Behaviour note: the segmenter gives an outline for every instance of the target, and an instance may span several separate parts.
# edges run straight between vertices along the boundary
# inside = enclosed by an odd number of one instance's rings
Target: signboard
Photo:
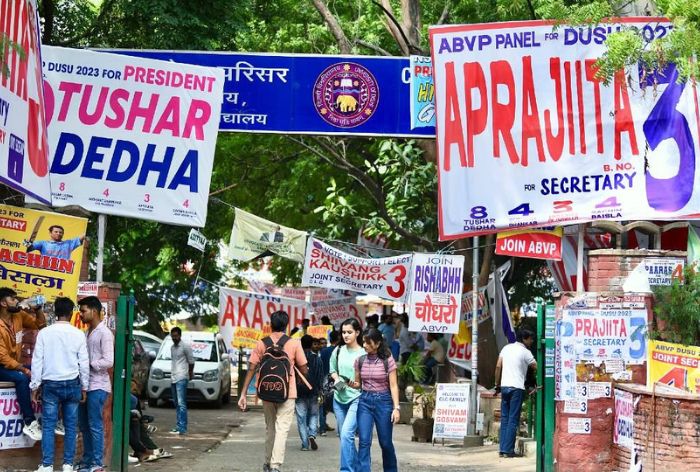
[[[619,389],[614,389],[615,404],[614,417],[613,440],[614,444],[617,444],[630,450],[634,450],[634,403],[633,394]]]
[[[254,349],[258,341],[262,339],[265,335],[263,330],[259,329],[249,328],[241,326],[234,327],[233,339],[231,341],[231,346],[239,349],[243,348]]]
[[[588,402],[587,398],[579,398],[577,399],[570,399],[564,401],[564,413],[575,414],[587,414],[588,410]]]
[[[685,265],[685,258],[645,258],[642,262],[644,268],[648,275],[649,286],[671,286],[674,280],[682,280],[683,276],[683,272]]]
[[[2,233],[0,240],[0,285],[12,288],[21,297],[29,297],[35,295],[44,295],[49,303],[59,296],[65,296],[75,300],[78,290],[78,282],[82,262],[83,246],[88,220],[55,213],[5,205],[0,205],[0,226]]]
[[[327,339],[330,332],[334,330],[333,325],[312,325],[307,328],[306,334],[311,336],[317,338]]]
[[[436,26],[430,28],[436,106],[439,191],[439,234],[441,240],[456,239],[476,234],[564,223],[571,224],[597,220],[675,220],[700,212],[700,197],[696,161],[700,110],[692,82],[678,82],[679,72],[672,63],[660,73],[650,74],[636,64],[616,73],[607,86],[596,76],[596,60],[606,53],[605,37],[619,25],[574,27],[543,21],[518,22]],[[644,44],[668,36],[672,27],[668,20],[657,18],[626,18],[619,20],[625,27],[636,27]]]
[[[568,434],[591,434],[591,418],[578,418],[568,417]]]
[[[311,309],[316,319],[320,320],[323,316],[327,316],[334,326],[338,326],[347,319],[355,317],[358,321],[362,321],[358,309],[355,296],[341,298],[313,301],[311,303]]]
[[[498,232],[495,250],[496,254],[520,257],[550,260],[561,260],[562,256],[562,245],[563,227],[556,227],[551,229],[546,229],[518,230],[502,232]]]
[[[49,159],[46,128],[45,106],[43,92],[39,16],[35,0],[3,0],[0,4],[0,36],[3,48],[2,67],[0,74],[0,182],[9,186],[46,204],[51,204],[51,186],[49,176]],[[12,41],[18,48],[9,47],[7,40]]]
[[[83,281],[79,281],[78,286],[77,299],[79,300],[85,297],[90,296],[98,296],[99,282]]]
[[[223,83],[223,72],[215,69],[74,49],[45,47],[43,51],[47,118],[51,155],[52,202],[54,206],[77,205],[94,212],[197,227],[204,227],[218,125]]]
[[[426,127],[435,128],[435,122],[434,86],[432,72],[432,63],[430,57],[412,55],[410,58],[411,80],[410,86],[411,106],[411,123],[412,129]]]
[[[0,388],[0,450],[8,449],[32,447],[36,442],[23,433],[24,422],[22,414],[20,410],[15,388]],[[33,403],[32,406],[37,420],[41,415],[41,409],[39,404]]]
[[[467,434],[467,430],[469,419],[469,400],[470,384],[466,383],[442,384],[438,383],[436,386],[436,400],[434,414],[434,421],[433,438],[438,439],[442,438],[462,440]]]
[[[694,393],[700,394],[700,346],[686,346],[678,344],[649,340],[647,375],[647,385],[652,385],[657,382],[668,385]]]
[[[256,258],[275,254],[299,262],[303,262],[305,253],[307,233],[279,225],[235,207],[235,217],[229,247],[229,257],[237,260],[248,261]]]
[[[410,280],[411,284],[411,292],[408,309],[410,331],[446,333],[458,333],[462,302],[462,275],[464,263],[464,256],[415,253],[413,257]]]
[[[378,296],[382,298],[404,302],[407,295],[408,277],[413,257],[412,254],[373,259],[357,257],[339,250],[314,238],[310,238],[307,246],[302,279],[302,285],[329,288],[336,288],[356,291]]]
[[[433,127],[412,129],[410,107],[410,62],[408,58],[398,57],[346,56],[253,53],[113,50],[114,53],[219,68],[225,73],[225,81],[220,130],[237,132],[324,135],[348,135],[418,137],[432,138],[436,135]]]
[[[270,314],[281,309],[289,314],[289,323],[287,333],[293,326],[300,326],[303,319],[308,317],[308,304],[303,301],[267,294],[249,292],[221,287],[219,291],[219,314],[218,321],[220,331],[227,346],[233,346],[235,327],[251,328],[264,331],[266,325],[270,325]],[[312,323],[316,320],[312,318]]]
[[[188,245],[200,251],[204,252],[205,247],[207,243],[206,237],[200,232],[193,228],[190,231],[188,238]]]

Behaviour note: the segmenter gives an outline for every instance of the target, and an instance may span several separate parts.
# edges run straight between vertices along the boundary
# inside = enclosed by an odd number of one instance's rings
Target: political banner
[[[23,433],[24,423],[15,388],[0,388],[0,450],[32,447],[36,442]],[[32,402],[32,408],[38,420],[41,416],[41,409],[40,404]]]
[[[257,342],[265,336],[264,330],[244,327],[242,326],[238,326],[234,328],[233,337],[230,345],[235,348],[242,349],[242,348],[251,349],[255,348]]]
[[[0,4],[0,35],[3,50],[0,71],[0,182],[5,184],[45,204],[51,205],[51,188],[49,170],[49,158],[44,97],[42,82],[42,68],[39,17],[36,0],[3,0]]]
[[[614,413],[613,443],[631,450],[634,448],[634,403],[633,394],[619,389],[614,389],[614,400],[615,404]]]
[[[318,300],[312,300],[311,305],[311,309],[316,319],[320,320],[322,317],[327,316],[331,323],[337,327],[344,321],[350,318],[354,318],[362,322],[359,310],[356,303],[356,296],[342,298]]]
[[[205,236],[194,228],[192,228],[188,236],[188,246],[194,247],[196,249],[202,252],[204,252],[205,247],[207,243],[207,240]]]
[[[109,50],[114,53],[219,68],[225,73],[224,95],[219,126],[220,131],[321,135],[340,135],[418,137],[431,138],[435,136],[435,127],[412,129],[410,109],[410,60],[404,57],[349,56],[183,51]]]
[[[334,327],[333,325],[312,325],[307,328],[306,334],[311,336],[315,338],[326,339],[328,338],[330,332],[333,331]]]
[[[694,393],[700,394],[700,346],[689,346],[659,341],[649,340],[647,372],[647,385],[651,386],[656,383],[660,383],[668,385]]]
[[[404,302],[407,296],[408,280],[413,254],[408,254],[390,257],[373,259],[357,257],[339,250],[314,238],[310,238],[307,246],[301,285],[351,290],[378,296],[382,298]]]
[[[99,283],[90,281],[79,281],[78,286],[77,299],[79,300],[82,298],[90,296],[98,296]]]
[[[0,240],[0,284],[15,290],[20,297],[30,297],[36,295],[43,295],[47,302],[52,302],[57,296],[64,296],[75,300],[78,290],[78,281],[82,264],[83,246],[88,220],[55,213],[5,205],[0,205],[0,226],[2,233]]]
[[[270,315],[276,311],[282,310],[288,313],[289,317],[288,333],[294,326],[301,326],[302,320],[308,317],[314,324],[315,318],[310,316],[307,302],[274,295],[250,292],[221,287],[219,291],[219,311],[218,322],[220,331],[228,347],[233,345],[235,327],[241,327],[265,330],[270,323]]]
[[[611,220],[688,219],[688,215],[700,213],[700,196],[697,167],[699,106],[694,83],[679,81],[679,70],[672,64],[654,73],[637,64],[616,72],[607,85],[598,77],[596,61],[607,52],[606,37],[620,29],[633,29],[645,45],[667,36],[673,27],[666,19],[650,18],[621,18],[618,23],[574,27],[541,21],[436,26],[430,28],[436,100],[439,195],[439,233],[441,241],[473,235],[529,227],[581,223],[600,219]]]
[[[284,297],[297,299],[298,300],[302,300],[307,301],[307,295],[308,289],[300,287],[279,287],[276,293]]]
[[[275,254],[299,262],[303,262],[306,246],[307,233],[282,226],[252,214],[236,208],[232,232],[229,247],[229,257],[237,260],[248,261],[258,258]]]
[[[413,257],[413,261],[410,278],[411,290],[408,306],[409,325],[411,331],[446,333],[458,333],[462,302],[462,275],[464,263],[464,256],[415,253]]]
[[[223,74],[221,70],[76,49],[45,47],[43,51],[47,118],[51,158],[52,201],[54,206],[78,205],[92,212],[198,227],[205,226],[209,189],[217,135],[223,85]]]
[[[683,271],[685,267],[685,258],[645,258],[642,262],[644,268],[648,276],[649,286],[671,286],[674,280],[681,281],[683,278]]]
[[[517,230],[502,232],[498,233],[496,242],[495,253],[501,255],[548,260],[561,260],[562,256],[562,247],[563,227],[555,227],[553,228],[544,228],[528,230]]]
[[[454,439],[463,440],[466,435],[469,421],[470,399],[470,391],[471,385],[468,383],[439,383],[436,385],[434,419],[433,438],[438,439]]]
[[[591,434],[592,427],[592,423],[591,418],[582,418],[568,417],[568,427],[567,432],[570,434]]]
[[[412,129],[426,127],[435,128],[435,113],[434,88],[431,57],[410,55],[411,81],[410,85],[411,107],[411,125]]]

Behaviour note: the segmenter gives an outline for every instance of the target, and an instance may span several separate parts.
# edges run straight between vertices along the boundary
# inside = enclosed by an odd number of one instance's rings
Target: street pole
[[[577,273],[576,290],[577,294],[583,293],[584,289],[583,280],[584,252],[584,248],[585,224],[579,224],[578,227],[577,254]]]
[[[478,367],[478,294],[479,272],[479,236],[474,236],[473,241],[472,293],[472,329],[471,372],[470,411],[469,434],[475,436],[477,433],[476,429],[478,409],[477,395],[478,391],[477,387]]]
[[[104,243],[106,231],[106,215],[102,214],[98,214],[98,250],[96,267],[96,282],[100,283],[103,282],[104,249]]]

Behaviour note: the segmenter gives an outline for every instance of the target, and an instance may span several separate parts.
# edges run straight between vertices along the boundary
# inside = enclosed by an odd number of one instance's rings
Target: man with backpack
[[[308,451],[310,444],[311,450],[317,450],[316,436],[318,428],[319,416],[319,405],[318,398],[321,384],[323,380],[323,368],[322,363],[318,355],[312,351],[313,344],[318,342],[311,335],[304,335],[301,339],[301,344],[305,354],[307,361],[308,372],[307,379],[311,387],[310,389],[299,379],[297,383],[297,397],[295,407],[298,430],[301,440],[301,451]]]
[[[289,321],[289,314],[280,310],[271,314],[271,334],[258,342],[251,355],[249,362],[250,366],[241,389],[242,393],[238,403],[241,410],[245,411],[247,407],[246,392],[254,374],[258,374],[257,389],[258,397],[262,400],[266,426],[265,459],[263,472],[279,472],[284,461],[285,445],[294,414],[297,395],[296,380],[297,375],[306,376],[308,369],[306,357],[299,341],[291,338],[285,334]]]

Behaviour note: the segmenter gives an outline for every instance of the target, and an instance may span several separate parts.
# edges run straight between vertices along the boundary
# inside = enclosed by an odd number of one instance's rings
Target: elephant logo
[[[313,93],[314,106],[323,120],[334,127],[345,128],[352,128],[360,125],[367,121],[376,111],[379,101],[379,90],[377,82],[372,73],[362,65],[348,62],[334,64],[324,70],[319,76],[314,84]]]

